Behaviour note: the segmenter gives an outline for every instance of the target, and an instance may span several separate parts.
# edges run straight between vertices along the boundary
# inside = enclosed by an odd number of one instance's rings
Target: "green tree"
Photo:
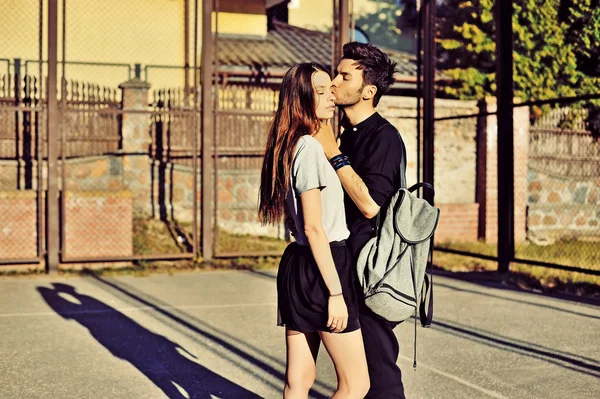
[[[373,0],[376,5],[376,11],[369,13],[360,14],[356,16],[355,25],[364,31],[368,36],[371,42],[377,45],[385,48],[409,52],[415,52],[416,17],[416,0]]]
[[[597,92],[600,80],[588,75],[580,66],[582,57],[590,54],[591,44],[598,31],[598,23],[589,28],[586,24],[586,38],[579,37],[573,27],[573,20],[579,18],[584,25],[590,19],[600,23],[596,15],[598,11],[593,9],[593,3],[599,0],[570,0],[573,4],[565,14],[558,16],[562,0],[514,0],[513,18],[514,43],[513,48],[515,95],[523,99],[543,99]],[[472,99],[495,94],[495,31],[493,13],[494,0],[446,0],[440,5],[438,24],[438,68],[453,80],[453,84],[444,88],[446,93],[457,98]]]
[[[452,80],[453,84],[444,88],[446,93],[452,96],[464,99],[480,98],[494,92],[495,60],[494,26],[492,10],[493,0],[446,0],[438,7],[438,68]]]
[[[587,75],[600,77],[600,0],[562,0],[559,11],[559,15],[560,21],[567,24],[566,35],[568,42],[573,44],[578,63],[578,69]]]

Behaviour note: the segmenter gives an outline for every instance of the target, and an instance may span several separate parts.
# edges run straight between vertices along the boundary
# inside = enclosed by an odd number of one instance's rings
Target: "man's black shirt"
[[[400,165],[404,144],[396,128],[376,112],[365,120],[354,126],[344,121],[344,132],[341,137],[340,151],[349,158],[353,168],[366,185],[372,198],[381,207],[380,214],[385,215],[386,207],[394,193],[400,188]],[[347,244],[356,258],[362,248],[370,238],[374,237],[376,217],[370,220],[365,217],[349,196],[345,193],[345,209],[348,226],[351,234]]]

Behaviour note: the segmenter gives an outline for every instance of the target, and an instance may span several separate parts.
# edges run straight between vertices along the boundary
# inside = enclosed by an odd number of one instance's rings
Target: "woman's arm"
[[[320,272],[330,293],[329,305],[328,327],[335,325],[332,332],[341,332],[346,328],[348,315],[346,306],[342,295],[337,295],[342,293],[342,288],[332,255],[330,244],[322,223],[322,211],[321,190],[317,188],[306,191],[301,196],[301,202],[304,219],[304,231],[309,243],[311,250]]]
[[[317,189],[313,189],[305,192],[301,196],[301,201],[304,220],[304,231],[309,243],[312,252],[330,294],[338,294],[342,290],[340,281],[333,259],[329,242],[322,223],[322,211],[321,190]]]

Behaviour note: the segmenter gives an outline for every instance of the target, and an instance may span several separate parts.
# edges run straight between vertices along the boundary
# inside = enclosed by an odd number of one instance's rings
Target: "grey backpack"
[[[414,315],[415,319],[415,368],[416,366],[416,333],[417,311],[419,311],[422,327],[430,327],[433,314],[432,260],[434,233],[438,223],[440,211],[425,200],[417,197],[413,192],[420,188],[434,190],[429,183],[419,183],[407,189],[405,182],[405,168],[406,156],[403,156],[400,173],[401,179],[401,187],[391,199],[381,224],[379,214],[377,218],[377,233],[362,249],[358,257],[357,268],[359,279],[364,292],[365,304],[371,311],[388,322],[399,323]],[[429,276],[426,272],[429,267]]]

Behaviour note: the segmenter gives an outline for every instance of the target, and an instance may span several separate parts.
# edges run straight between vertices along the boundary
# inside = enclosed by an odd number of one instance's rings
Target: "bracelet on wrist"
[[[348,161],[342,161],[344,162],[340,162],[333,167],[336,172],[340,169],[346,166],[350,166],[352,164]]]
[[[329,161],[332,166],[334,169],[336,171],[345,166],[347,166],[351,165],[349,158],[345,155],[341,154],[338,154],[330,159]]]
[[[343,295],[343,292],[341,292],[334,294],[330,294],[330,297],[335,297]]]
[[[337,155],[336,155],[329,159],[329,161],[332,165],[335,163],[348,158],[347,156],[341,153]]]

